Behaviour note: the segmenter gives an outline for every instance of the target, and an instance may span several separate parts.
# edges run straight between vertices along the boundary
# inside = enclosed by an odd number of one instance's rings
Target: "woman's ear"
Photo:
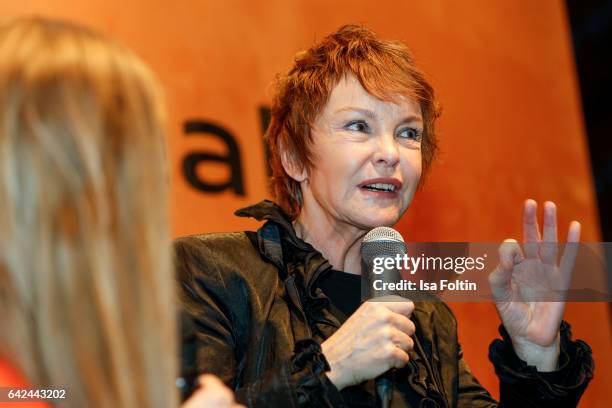
[[[300,183],[307,179],[307,175],[306,166],[296,163],[295,158],[290,155],[282,142],[279,144],[281,160],[284,169],[287,174],[293,179],[297,182]]]

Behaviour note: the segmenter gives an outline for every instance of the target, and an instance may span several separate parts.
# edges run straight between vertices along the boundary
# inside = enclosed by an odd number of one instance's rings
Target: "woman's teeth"
[[[379,191],[394,192],[396,188],[396,186],[391,184],[377,183],[373,184],[365,185],[364,188],[365,188],[372,191]]]

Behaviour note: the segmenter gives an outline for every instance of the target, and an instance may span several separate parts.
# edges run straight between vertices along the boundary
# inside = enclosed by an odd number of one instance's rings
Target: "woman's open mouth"
[[[368,192],[374,193],[379,196],[387,197],[391,197],[395,196],[402,186],[402,183],[398,179],[394,178],[376,178],[367,180],[359,184],[359,188]]]

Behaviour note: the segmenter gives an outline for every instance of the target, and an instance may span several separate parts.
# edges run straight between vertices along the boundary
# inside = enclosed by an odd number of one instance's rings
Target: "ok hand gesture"
[[[568,287],[575,261],[580,234],[580,225],[576,220],[570,224],[565,248],[558,263],[556,205],[551,202],[544,203],[544,214],[543,237],[540,235],[536,213],[538,204],[532,200],[527,200],[524,207],[523,226],[524,236],[523,249],[516,240],[507,239],[499,248],[500,264],[488,277],[498,312],[511,338],[516,354],[529,365],[533,365],[540,371],[552,371],[556,369],[559,352],[559,330],[565,306],[562,294]]]

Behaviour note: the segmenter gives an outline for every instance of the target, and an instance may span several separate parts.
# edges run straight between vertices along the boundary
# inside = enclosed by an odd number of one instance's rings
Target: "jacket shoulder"
[[[230,233],[216,233],[187,236],[179,238],[174,241],[175,263],[178,279],[183,287],[203,287],[210,291],[227,295],[231,292],[253,292],[259,295],[266,294],[276,286],[278,271],[272,264],[264,260],[259,251],[257,244],[257,235],[253,232],[232,232]]]
[[[177,238],[174,242],[175,263],[181,278],[186,278],[185,273],[197,275],[204,274],[220,274],[224,278],[228,278],[241,271],[248,272],[253,269],[253,265],[263,261],[258,250],[252,241],[254,233],[248,232],[231,232],[229,233],[215,233],[194,235]]]
[[[206,252],[215,251],[232,251],[254,249],[249,236],[252,232],[230,232],[228,233],[211,233],[185,236],[174,239],[174,244],[175,250],[186,250]]]

